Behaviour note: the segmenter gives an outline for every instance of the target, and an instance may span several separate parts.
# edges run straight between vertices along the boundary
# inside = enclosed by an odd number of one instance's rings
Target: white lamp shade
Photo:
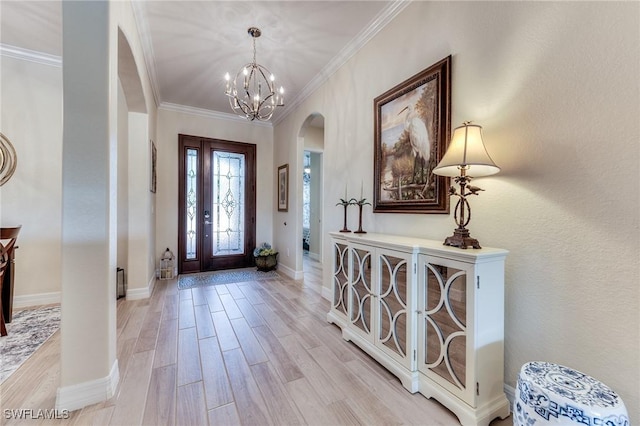
[[[482,139],[482,126],[471,124],[465,124],[455,129],[451,141],[447,150],[442,159],[432,172],[437,175],[453,177],[460,175],[460,168],[465,167],[467,176],[474,177],[486,176],[498,173],[500,169],[493,161],[487,152]]]

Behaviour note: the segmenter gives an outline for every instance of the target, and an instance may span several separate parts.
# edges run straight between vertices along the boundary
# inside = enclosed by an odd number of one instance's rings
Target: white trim
[[[126,295],[126,300],[136,300],[145,299],[151,297],[156,280],[154,275],[150,280],[146,287],[142,288],[127,288]]]
[[[3,56],[50,66],[61,68],[62,66],[62,58],[61,56],[44,53],[23,48],[0,43],[0,56]]]
[[[119,382],[119,373],[118,362],[116,358],[108,376],[98,379],[73,385],[58,388],[56,395],[55,409],[59,411],[65,410],[72,411],[80,409],[84,407],[110,399],[114,395]]]
[[[503,388],[506,396],[509,401],[510,407],[514,407],[513,406],[515,399],[515,388],[505,383]]]
[[[155,61],[155,56],[148,26],[146,20],[141,18],[144,16],[143,6],[145,7],[144,2],[130,1],[135,23],[138,30],[138,37],[142,46],[143,60],[145,61],[147,73],[153,96],[156,107],[158,107],[162,102],[158,86]]]
[[[271,122],[265,122],[256,120],[250,121],[245,118],[235,114],[219,112],[217,111],[194,107],[171,103],[163,102],[157,107],[160,109],[194,115],[217,119],[241,122],[256,126],[267,127],[272,128],[273,126]]]
[[[14,296],[14,300],[13,305],[14,308],[22,308],[40,305],[57,304],[61,303],[61,292],[51,292],[49,293],[41,293],[37,294],[27,295]]]
[[[287,103],[281,113],[274,117],[273,121],[275,126],[283,120],[322,85],[340,68],[403,10],[412,2],[405,0],[395,0],[390,5],[385,8],[350,42],[304,87],[294,99]]]
[[[280,263],[278,265],[278,271],[283,273],[288,277],[295,280],[300,280],[304,278],[304,272],[302,271],[296,271]]]

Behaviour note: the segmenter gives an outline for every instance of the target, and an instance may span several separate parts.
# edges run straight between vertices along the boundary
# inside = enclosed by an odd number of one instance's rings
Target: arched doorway
[[[317,112],[307,117],[301,128],[298,139],[302,141],[302,156],[299,160],[301,165],[302,175],[298,178],[302,179],[302,198],[301,239],[298,250],[303,253],[303,270],[305,266],[304,259],[308,258],[322,263],[323,223],[323,161],[324,139],[324,117]]]

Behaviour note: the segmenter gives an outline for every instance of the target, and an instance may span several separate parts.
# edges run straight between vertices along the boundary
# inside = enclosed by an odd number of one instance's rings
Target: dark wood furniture
[[[0,228],[0,297],[1,301],[0,306],[0,335],[5,336],[7,333],[5,323],[10,323],[12,319],[13,294],[14,278],[15,271],[14,262],[16,243],[21,226],[15,227],[4,227]]]

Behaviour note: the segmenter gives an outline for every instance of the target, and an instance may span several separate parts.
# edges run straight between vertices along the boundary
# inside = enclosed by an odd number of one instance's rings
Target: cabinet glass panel
[[[332,299],[333,308],[346,315],[348,311],[347,309],[348,297],[348,245],[336,243],[334,246],[334,255],[333,288],[333,301]]]
[[[424,318],[426,335],[424,352],[426,356],[425,364],[429,370],[461,389],[465,389],[466,371],[466,273],[462,270],[438,265],[428,264],[425,269],[427,280],[427,287],[425,304],[426,308]]]
[[[357,327],[366,333],[370,333],[371,327],[371,305],[372,301],[371,272],[371,251],[357,248],[352,248],[352,255],[353,274],[351,290],[352,290],[352,297],[351,322]]]
[[[378,301],[379,323],[380,323],[378,339],[385,347],[402,356],[406,356],[407,350],[406,336],[407,332],[407,260],[389,255],[379,255],[380,265],[380,291]]]

